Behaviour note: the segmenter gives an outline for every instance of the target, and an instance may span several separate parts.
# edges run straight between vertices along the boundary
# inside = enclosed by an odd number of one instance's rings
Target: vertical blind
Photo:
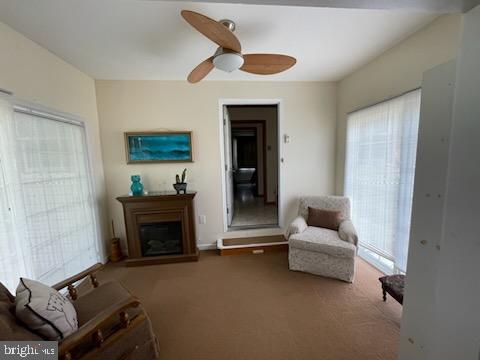
[[[396,269],[405,273],[408,248],[412,202],[420,106],[420,89],[370,107],[351,113],[348,117],[347,132],[345,180],[345,195],[352,200],[352,217],[359,234],[360,245],[393,262]]]
[[[83,270],[100,259],[95,207],[88,158],[84,127],[77,124],[22,112],[14,111],[8,102],[0,100],[0,159],[1,163],[0,194],[1,207],[0,232],[0,279],[9,289],[15,290],[20,275],[50,284],[57,282]]]

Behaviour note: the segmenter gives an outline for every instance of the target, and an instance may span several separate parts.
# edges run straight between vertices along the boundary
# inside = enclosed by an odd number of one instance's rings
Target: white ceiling
[[[261,4],[270,5],[308,6],[326,7],[335,8],[368,9],[395,9],[444,12],[465,12],[480,4],[480,0],[192,0],[198,2],[229,3]],[[166,1],[164,0],[150,0],[153,1]]]
[[[290,54],[298,59],[297,65],[285,73],[268,76],[256,76],[239,71],[229,74],[214,69],[206,80],[282,80],[327,81],[340,79],[433,20],[438,14],[427,12],[413,12],[390,10],[364,10],[303,7],[205,3],[177,1],[109,0],[0,0],[0,20],[96,79],[141,79],[184,80],[192,68],[215,52],[216,46],[186,23],[180,15],[180,9],[194,10],[216,19],[229,18],[237,23],[236,35],[241,41],[244,53],[265,52]]]

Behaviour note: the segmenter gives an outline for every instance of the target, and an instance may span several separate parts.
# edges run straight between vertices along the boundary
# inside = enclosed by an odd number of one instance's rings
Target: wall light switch
[[[284,134],[284,143],[290,143],[290,136],[288,134]]]
[[[199,215],[199,223],[202,224],[206,224],[206,216],[204,215]]]

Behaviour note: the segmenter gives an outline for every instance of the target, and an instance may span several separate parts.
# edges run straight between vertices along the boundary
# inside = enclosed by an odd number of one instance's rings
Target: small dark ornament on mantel
[[[179,194],[183,191],[184,195],[186,192],[187,184],[185,181],[186,177],[186,173],[187,169],[184,169],[182,173],[181,180],[180,177],[177,173],[176,178],[176,182],[173,186],[178,194]]]

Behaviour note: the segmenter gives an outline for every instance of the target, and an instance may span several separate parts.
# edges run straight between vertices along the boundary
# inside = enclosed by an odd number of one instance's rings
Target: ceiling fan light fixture
[[[222,50],[215,55],[213,59],[213,63],[215,67],[221,70],[229,73],[240,68],[244,64],[244,60],[241,54],[234,52],[226,52]]]

